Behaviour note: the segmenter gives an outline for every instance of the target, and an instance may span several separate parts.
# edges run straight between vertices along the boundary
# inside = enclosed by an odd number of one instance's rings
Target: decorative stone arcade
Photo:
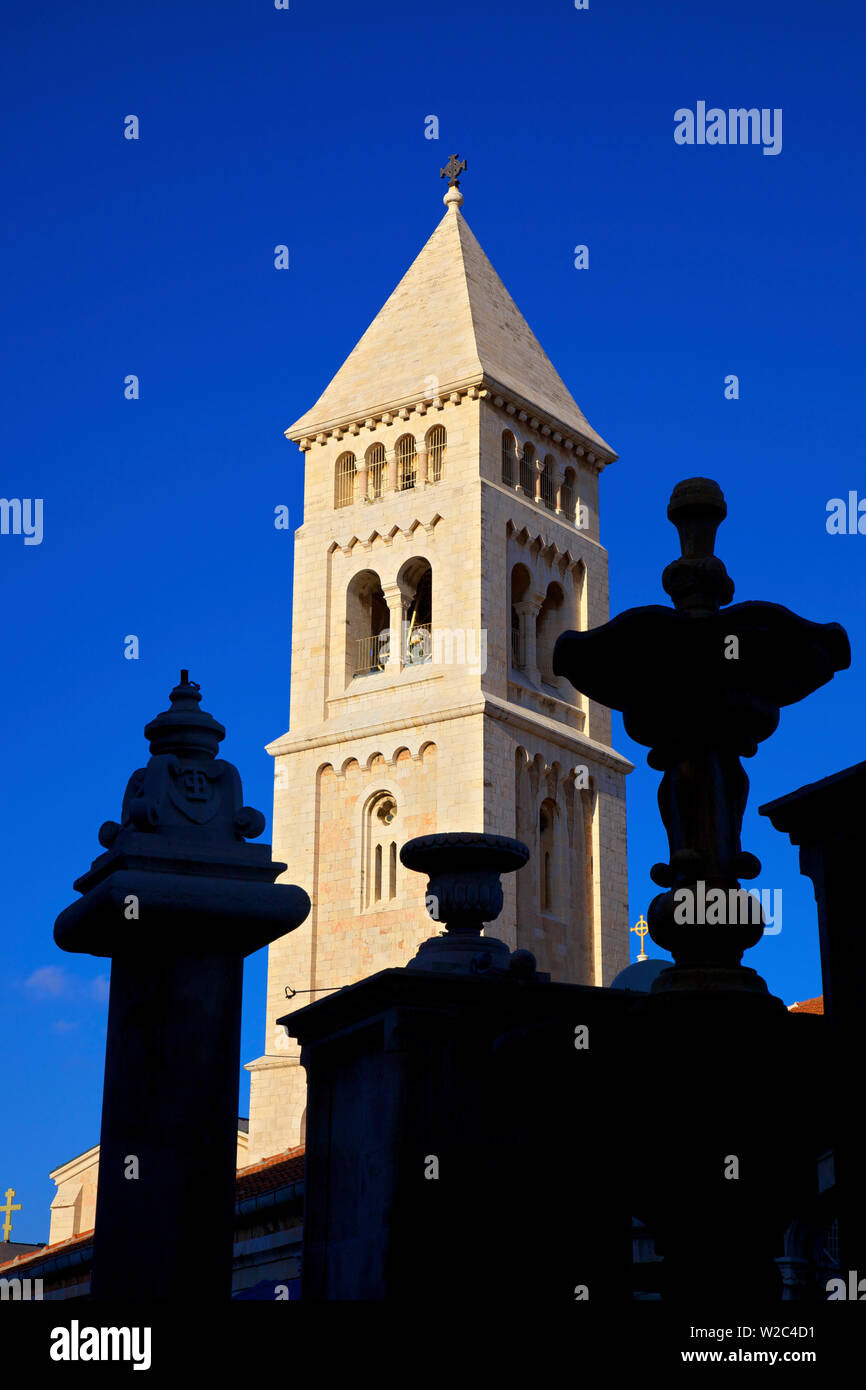
[[[225,728],[200,707],[200,690],[184,670],[167,709],[145,727],[152,755],[146,767],[133,773],[124,796],[121,823],[105,822],[98,835],[106,850],[73,886],[84,895],[58,916],[54,938],[62,950],[112,958],[92,1282],[93,1297],[229,1299],[231,1284],[243,957],[299,926],[309,912],[309,900],[302,888],[273,882],[286,866],[271,860],[270,846],[245,843],[265,828],[262,813],[243,805],[240,776],[233,765],[215,757]],[[190,1272],[189,1251],[195,1250],[194,1274]]]

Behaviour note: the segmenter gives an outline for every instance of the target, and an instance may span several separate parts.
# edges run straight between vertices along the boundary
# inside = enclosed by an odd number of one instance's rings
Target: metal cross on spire
[[[440,170],[440,177],[447,177],[449,180],[449,188],[459,188],[459,175],[466,170],[466,159],[461,161],[458,155],[452,153],[445,167]]]

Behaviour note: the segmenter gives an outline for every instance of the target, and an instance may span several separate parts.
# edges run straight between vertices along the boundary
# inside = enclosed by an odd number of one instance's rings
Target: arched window
[[[367,487],[367,497],[371,500],[379,498],[383,495],[385,481],[386,459],[386,451],[383,443],[376,443],[371,446],[367,452],[366,457],[368,474]]]
[[[335,467],[335,508],[340,508],[350,504],[354,501],[356,470],[356,464],[355,455],[351,452],[344,452],[338,457]]]
[[[545,506],[552,511],[555,507],[555,492],[554,481],[555,461],[551,455],[546,455],[541,478],[541,498]]]
[[[501,449],[501,464],[502,482],[508,486],[514,486],[515,482],[517,451],[515,436],[509,429],[502,432]]]
[[[566,468],[560,492],[561,510],[565,518],[570,522],[574,521],[575,512],[574,469]]]
[[[563,589],[555,580],[548,585],[545,597],[536,619],[536,660],[543,681],[553,685],[556,679],[552,670],[553,648],[562,628],[564,595]]]
[[[402,566],[396,578],[403,597],[403,665],[418,665],[432,660],[432,569],[428,561],[422,557],[413,557]]]
[[[396,885],[397,845],[394,836],[394,823],[397,817],[397,801],[389,791],[381,790],[376,792],[367,800],[363,814],[361,897],[362,906],[368,908],[396,899]]]
[[[417,456],[414,435],[404,435],[398,440],[396,448],[397,462],[397,487],[399,491],[407,490],[415,487],[417,472]]]
[[[519,478],[520,487],[528,497],[534,498],[535,492],[535,451],[532,443],[526,443],[523,447],[520,463]]]
[[[446,429],[442,426],[437,424],[430,432],[428,438],[428,480],[432,482],[441,481],[444,475],[446,446]]]
[[[383,671],[389,654],[390,612],[381,587],[379,576],[373,570],[364,570],[353,577],[348,586],[346,614],[347,647],[346,656],[346,680]]]

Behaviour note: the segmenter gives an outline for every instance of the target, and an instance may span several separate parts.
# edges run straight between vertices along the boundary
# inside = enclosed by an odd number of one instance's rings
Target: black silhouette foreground
[[[281,1020],[300,1041],[309,1082],[303,1294],[310,1299],[426,1299],[499,1300],[519,1243],[522,1298],[615,1305],[635,1296],[631,1222],[638,1217],[655,1237],[657,1290],[667,1302],[762,1306],[780,1300],[784,1232],[813,1201],[818,1160],[835,1135],[833,1110],[824,1104],[826,1063],[824,1019],[789,1012],[741,957],[760,938],[764,920],[677,920],[678,892],[732,894],[761,867],[739,844],[748,783],[741,764],[776,727],[780,708],[804,697],[849,663],[848,641],[840,626],[811,624],[775,604],[756,603],[727,608],[734,588],[712,546],[726,508],[717,484],[696,478],[675,488],[668,514],[680,530],[683,554],[663,576],[676,607],[637,609],[592,632],[565,634],[556,646],[555,670],[591,698],[624,711],[628,732],[651,747],[650,763],[665,773],[659,800],[670,841],[670,862],[652,871],[663,892],[650,910],[653,937],[675,957],[645,994],[553,983],[479,930],[501,910],[498,873],[516,869],[525,849],[496,835],[432,835],[403,846],[402,862],[427,874],[447,932],[426,942],[406,969],[381,972]],[[631,1086],[637,1058],[648,1086]],[[634,681],[635,668],[653,672],[650,681]]]
[[[63,949],[112,959],[91,1293],[94,1298],[227,1299],[231,1293],[243,958],[304,922],[311,904],[303,889],[273,882],[286,866],[271,860],[270,846],[245,843],[265,828],[264,816],[242,804],[241,780],[235,766],[215,757],[226,730],[200,707],[200,691],[183,670],[169,707],[145,727],[152,757],[129,778],[120,823],[106,822],[98,833],[105,852],[73,886],[84,895],[57,917],[54,940]],[[196,1251],[195,1276],[190,1279],[189,1250]]]
[[[734,589],[712,545],[726,506],[717,484],[696,478],[675,488],[668,513],[680,531],[683,554],[663,575],[675,606],[634,609],[593,632],[562,635],[554,666],[588,697],[623,710],[628,733],[650,747],[649,762],[664,773],[659,800],[670,843],[670,860],[652,871],[662,889],[649,913],[653,937],[675,957],[644,991],[560,984],[536,970],[533,957],[483,932],[503,910],[502,874],[522,871],[529,849],[501,834],[443,833],[405,843],[401,862],[426,876],[439,925],[406,968],[383,971],[278,1020],[300,1041],[308,1079],[302,1292],[305,1300],[382,1299],[473,1309],[487,1298],[497,1319],[506,1295],[558,1305],[621,1306],[646,1288],[673,1305],[764,1307],[781,1299],[785,1235],[814,1207],[819,1158],[830,1152],[839,1160],[835,1193],[843,1274],[863,1262],[863,1143],[852,1120],[844,1051],[858,1055],[865,994],[854,932],[855,870],[864,826],[864,765],[763,808],[796,843],[818,894],[827,1018],[789,1012],[741,957],[761,936],[763,918],[701,917],[708,901],[740,903],[740,882],[761,868],[739,842],[748,784],[740,762],[776,729],[780,708],[804,697],[849,664],[848,638],[837,624],[817,625],[766,602],[729,606]],[[129,782],[122,819],[99,833],[108,850],[76,885],[85,895],[57,919],[56,938],[62,948],[113,957],[93,1282],[93,1296],[188,1297],[185,1252],[195,1244],[198,1295],[228,1297],[242,956],[303,922],[310,904],[302,889],[273,884],[282,867],[245,839],[263,829],[260,815],[243,807],[236,769],[215,759],[223,728],[198,709],[199,691],[183,674],[168,710],[147,727],[153,757]],[[651,1233],[661,1262],[638,1272],[631,1247],[635,1218]],[[704,906],[690,921],[679,910],[689,899]],[[634,667],[651,670],[652,681],[634,682]],[[801,1297],[827,1297],[813,1280]]]

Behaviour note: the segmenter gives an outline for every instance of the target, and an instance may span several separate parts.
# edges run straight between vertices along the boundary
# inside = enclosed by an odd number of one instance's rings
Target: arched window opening
[[[391,792],[382,790],[373,794],[367,801],[363,812],[361,898],[362,907],[367,908],[393,900],[396,896],[396,841],[394,837],[394,823],[397,817],[397,801]]]
[[[428,561],[419,556],[405,563],[398,576],[398,583],[403,594],[404,607],[403,628],[403,665],[417,665],[432,661],[432,570]]]
[[[384,669],[389,653],[390,631],[390,612],[381,587],[379,577],[373,570],[366,570],[353,577],[348,587],[346,625],[347,630],[346,675],[347,680],[380,672]]]
[[[551,455],[546,455],[541,476],[541,498],[545,506],[552,511],[555,507],[555,489],[554,480],[555,462]]]
[[[371,500],[379,499],[383,494],[386,474],[386,451],[383,443],[376,443],[370,447],[366,454],[367,468],[367,497]]]
[[[563,616],[564,593],[562,587],[554,580],[549,585],[543,602],[536,619],[536,659],[542,680],[549,684],[554,684],[556,680],[552,667],[553,651],[556,639],[563,628]]]
[[[397,486],[399,491],[407,490],[415,487],[417,472],[417,456],[414,435],[404,435],[398,440],[396,448],[397,462]]]
[[[535,451],[532,443],[526,443],[523,447],[520,463],[519,482],[522,490],[529,498],[534,498],[535,492]]]
[[[355,455],[351,452],[344,452],[338,457],[335,467],[335,508],[339,508],[349,505],[354,501],[355,493],[356,467]]]
[[[502,481],[505,485],[513,487],[515,483],[517,449],[515,437],[509,429],[502,432],[501,449],[501,463]]]
[[[442,426],[437,424],[430,432],[428,439],[428,479],[432,482],[440,482],[444,476],[446,445],[446,429]]]
[[[567,520],[573,523],[575,514],[574,470],[568,467],[565,472],[560,492],[561,510]]]

